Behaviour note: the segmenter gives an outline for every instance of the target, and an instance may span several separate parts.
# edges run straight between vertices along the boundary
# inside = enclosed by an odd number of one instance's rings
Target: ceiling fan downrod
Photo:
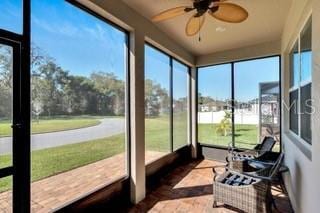
[[[200,30],[199,28],[199,34],[198,41],[201,42],[201,26],[200,28],[201,24],[200,17],[199,19],[199,26]]]

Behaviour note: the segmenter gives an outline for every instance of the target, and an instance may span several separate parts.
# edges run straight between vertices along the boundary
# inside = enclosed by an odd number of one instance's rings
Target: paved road
[[[32,150],[36,150],[64,145],[77,143],[92,140],[106,137],[122,133],[125,129],[125,120],[120,118],[107,118],[99,120],[102,122],[100,124],[95,126],[84,128],[72,130],[63,131],[48,133],[40,134],[36,134],[31,136],[31,146]],[[0,154],[12,153],[12,148],[11,144],[12,144],[12,137],[5,137],[0,139]]]

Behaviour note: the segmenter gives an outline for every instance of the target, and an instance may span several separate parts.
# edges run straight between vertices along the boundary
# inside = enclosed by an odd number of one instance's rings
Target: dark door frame
[[[4,35],[0,30],[0,44],[7,46],[12,48],[13,68],[12,66],[12,85],[16,85],[19,81],[20,65],[20,43],[21,42],[17,41],[10,40],[4,36]],[[12,87],[12,100],[13,100],[11,104],[12,109],[12,127],[13,127],[18,123],[17,120],[18,120],[17,111],[19,111],[18,107],[20,104],[16,97],[20,96],[20,87],[19,89],[20,84],[18,84],[16,88],[16,86]],[[12,158],[12,162],[10,166],[2,168],[0,168],[0,178],[8,177],[9,176],[13,175],[14,171],[13,160]],[[11,144],[13,150],[13,145],[16,140],[17,135],[15,131],[14,133],[15,128],[13,128]],[[13,154],[12,150],[12,157],[14,158]]]
[[[12,48],[13,65],[12,70],[12,136],[12,164],[8,167],[0,169],[0,177],[2,178],[12,176],[12,212],[29,212],[30,204],[29,206],[30,190],[29,184],[30,182],[30,162],[29,154],[26,153],[30,146],[30,140],[24,135],[29,134],[27,131],[29,125],[25,125],[28,121],[27,117],[28,117],[26,102],[28,97],[29,90],[25,89],[29,79],[25,78],[26,74],[25,72],[29,72],[29,69],[23,69],[23,56],[22,52],[23,48],[23,41],[22,36],[14,35],[13,34],[0,30],[0,44],[3,44]]]
[[[0,170],[0,177],[12,176],[13,180],[12,199],[12,212],[17,213],[30,212],[30,133],[30,42],[30,26],[31,0],[22,0],[23,4],[22,11],[22,23],[23,33],[19,34],[5,30],[0,29],[0,42],[13,48],[13,103],[12,140],[12,166]]]

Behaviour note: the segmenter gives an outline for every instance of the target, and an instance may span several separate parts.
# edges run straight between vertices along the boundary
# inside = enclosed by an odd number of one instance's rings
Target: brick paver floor
[[[212,167],[221,163],[209,160],[202,160],[200,161],[193,162],[187,165],[182,165],[166,176],[162,178],[159,184],[149,191],[146,198],[135,206],[120,210],[116,212],[130,212],[134,213],[151,212],[159,213],[160,212],[167,213],[174,212],[176,213],[181,212],[188,213],[215,212],[219,213],[226,212],[237,212],[237,210],[218,203],[218,208],[213,208],[212,206],[213,202],[212,189],[213,176]],[[286,194],[281,189],[279,186],[273,186],[273,194],[275,198],[277,206],[280,212],[293,212],[291,208],[290,202]],[[278,212],[276,209],[272,212]]]
[[[59,208],[96,190],[113,181],[126,175],[125,172],[125,154],[124,153],[84,166],[53,176],[31,183],[31,202],[32,212],[51,212]],[[11,191],[0,193],[0,212],[11,212],[12,200],[12,195]],[[159,152],[147,151],[146,154],[146,161],[149,162],[161,157],[166,153]]]

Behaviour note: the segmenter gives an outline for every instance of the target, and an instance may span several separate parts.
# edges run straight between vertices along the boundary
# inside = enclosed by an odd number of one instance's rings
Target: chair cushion
[[[254,161],[249,161],[248,164],[250,167],[257,169],[264,169],[272,166],[270,165],[262,163],[264,162]]]
[[[271,151],[276,142],[273,137],[265,137],[265,138],[261,144],[260,149],[260,150],[264,152],[267,151]]]
[[[249,185],[254,183],[257,182],[257,179],[244,175],[237,173],[230,172],[226,172],[222,177],[217,180],[217,182],[231,186],[238,186]]]

